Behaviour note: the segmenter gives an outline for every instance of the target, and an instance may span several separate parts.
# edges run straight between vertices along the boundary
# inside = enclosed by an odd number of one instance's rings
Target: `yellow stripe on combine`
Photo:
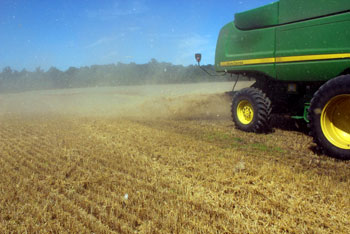
[[[275,58],[263,58],[261,59],[256,59],[242,60],[230,61],[222,62],[221,61],[220,66],[234,66],[251,65],[258,64],[271,63],[275,63]]]
[[[244,60],[239,60],[222,62],[221,61],[220,66],[234,66],[253,65],[263,64],[274,63],[280,63],[293,62],[310,61],[321,60],[342,59],[349,59],[350,57],[350,53],[343,53],[341,54],[328,54],[314,55],[292,56],[283,57],[269,58],[254,59]]]
[[[290,62],[308,61],[319,60],[338,59],[350,58],[350,53],[347,53],[343,54],[331,54],[313,55],[295,56],[281,57],[277,57],[276,60],[277,63]]]

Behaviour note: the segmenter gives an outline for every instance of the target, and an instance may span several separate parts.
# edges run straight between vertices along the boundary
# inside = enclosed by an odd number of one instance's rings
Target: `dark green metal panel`
[[[279,7],[280,5],[279,22],[280,24],[289,23],[294,21],[298,21],[331,14],[348,10],[350,10],[350,0],[280,0]]]
[[[234,22],[225,25],[220,32],[217,44],[215,62],[216,71],[225,71],[237,73],[251,71],[263,73],[275,79],[286,81],[325,81],[335,77],[350,67],[350,12],[345,12],[349,10],[350,0],[327,1],[321,0],[316,2],[324,7],[309,8],[315,5],[315,0],[302,1],[300,0],[281,0],[279,3],[280,21],[285,23],[297,19],[301,19],[339,12],[344,12],[339,14],[325,16],[308,20],[263,28],[247,30],[242,30],[237,28]],[[240,22],[236,25],[257,27],[257,24],[248,22],[244,23],[243,19],[249,20],[249,16],[255,20],[259,20],[258,13],[260,11],[264,19],[266,12],[270,11],[274,6],[278,6],[278,2],[258,9],[239,14],[237,16]],[[328,55],[338,55],[347,54],[345,58],[335,58],[320,59],[319,57],[308,60],[301,56]],[[244,62],[254,59],[262,59],[260,63],[252,65]],[[282,60],[291,56],[301,60],[287,62]],[[275,24],[276,20],[266,20],[261,25]],[[305,3],[303,12],[296,13],[296,11],[301,11],[300,4]],[[270,58],[270,62],[266,62],[265,58]],[[286,11],[287,7],[290,11]]]
[[[259,8],[244,12],[235,14],[235,24],[238,28],[243,30],[254,29],[270,26],[276,25],[278,24],[279,2],[276,2]]]
[[[343,14],[295,23],[282,26],[276,27],[276,57],[311,55],[328,54],[333,54],[350,53],[350,13]],[[343,60],[334,60],[285,63],[276,63],[276,70],[278,80],[299,81],[317,81],[328,80],[340,74],[341,72],[350,67],[350,60]]]
[[[226,71],[224,70],[232,71],[253,70],[257,70],[270,76],[275,78],[275,65],[273,64],[250,65],[246,66],[241,66],[221,67],[220,62],[226,61],[250,59],[265,58],[270,57],[274,57],[275,47],[275,28],[264,29],[245,31],[240,30],[236,28],[233,22],[226,25],[221,29],[218,40],[216,50],[215,66],[217,71]]]
[[[350,60],[327,60],[325,61],[299,62],[295,62],[279,64],[277,71],[278,80],[289,81],[326,81],[333,78],[337,76],[346,69],[350,67]]]

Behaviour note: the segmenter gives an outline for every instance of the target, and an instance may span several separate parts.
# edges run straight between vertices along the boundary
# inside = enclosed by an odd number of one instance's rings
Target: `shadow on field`
[[[291,118],[287,116],[275,115],[273,115],[271,119],[271,124],[272,128],[275,128],[287,131],[296,131],[309,135],[309,130],[307,126],[307,123],[303,120],[296,120]]]
[[[271,122],[272,128],[277,129],[275,128],[285,131],[293,131],[302,133],[308,136],[309,136],[310,129],[308,128],[307,123],[303,120],[296,120],[286,116],[276,115],[275,114],[272,118]],[[319,156],[324,155],[323,151],[316,145],[311,145],[308,149],[315,154]]]
[[[296,120],[289,117],[283,116],[274,115],[272,118],[271,122],[272,128],[276,128],[285,131],[294,131],[299,132],[311,137],[310,134],[310,130],[307,125],[307,123],[303,120]],[[308,149],[315,154],[319,156],[325,155],[325,153],[321,148],[316,145],[311,145]],[[348,160],[340,160],[343,161],[350,161]]]

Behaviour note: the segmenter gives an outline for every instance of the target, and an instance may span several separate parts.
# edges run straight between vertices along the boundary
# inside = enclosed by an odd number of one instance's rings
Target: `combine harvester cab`
[[[236,127],[244,131],[257,132],[267,132],[270,128],[270,117],[271,113],[287,114],[296,119],[305,119],[309,126],[313,137],[319,148],[329,155],[344,159],[350,159],[350,0],[331,1],[327,0],[281,0],[271,4],[235,15],[235,20],[227,24],[221,29],[217,43],[215,62],[216,71],[247,76],[255,79],[256,83],[252,87],[241,90],[235,93],[232,104],[232,116]]]

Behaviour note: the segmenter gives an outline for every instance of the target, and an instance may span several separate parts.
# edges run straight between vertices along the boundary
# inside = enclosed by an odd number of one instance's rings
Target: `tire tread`
[[[231,106],[231,115],[235,123],[237,128],[244,131],[259,133],[268,132],[270,129],[270,122],[272,109],[270,100],[263,91],[257,88],[253,87],[248,87],[250,88],[246,88],[239,91],[234,95],[233,100]],[[249,96],[250,98],[254,100],[256,105],[257,113],[255,113],[258,117],[256,121],[256,123],[252,124],[250,128],[245,128],[241,127],[239,123],[236,122],[235,118],[236,112],[235,99],[242,95]]]

